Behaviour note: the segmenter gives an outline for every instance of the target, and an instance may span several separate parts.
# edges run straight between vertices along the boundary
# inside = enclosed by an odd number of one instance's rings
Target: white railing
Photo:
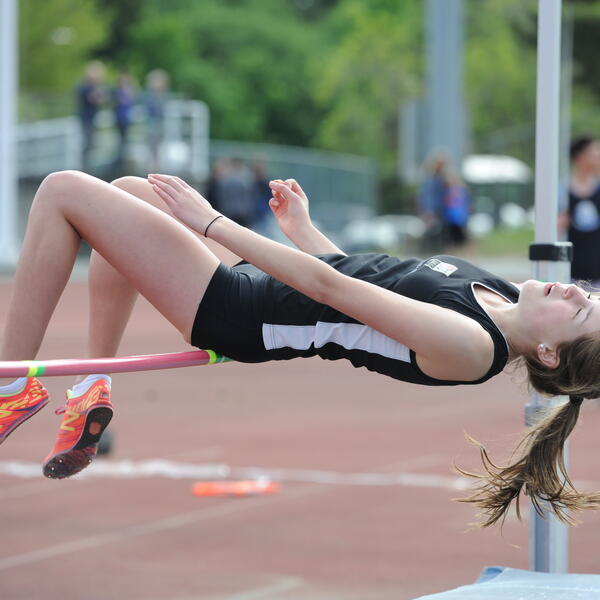
[[[18,177],[42,177],[53,171],[82,168],[82,135],[78,117],[69,117],[22,124],[17,127]],[[206,179],[209,171],[209,109],[203,102],[183,100],[171,100],[166,104],[162,140],[159,150],[159,164],[164,164],[171,170],[188,174],[197,180]],[[95,170],[111,163],[118,152],[119,139],[114,124],[112,111],[105,110],[98,113],[93,147],[90,152],[90,170]],[[143,107],[135,107],[126,154],[127,159],[137,169],[144,171],[144,167],[149,161],[150,153],[147,143],[146,121]]]
[[[67,117],[59,119],[45,120],[22,124],[17,127],[17,145],[18,173],[19,177],[41,177],[53,171],[68,169],[81,169],[81,136],[79,123],[77,117]]]
[[[209,177],[210,162],[217,159],[237,157],[243,159],[249,167],[254,161],[263,162],[266,177],[297,178],[311,198],[311,210],[314,217],[328,232],[340,231],[347,222],[371,217],[376,213],[377,177],[375,161],[371,158],[341,153],[278,145],[216,140],[209,140],[209,112],[205,103],[194,101],[170,100],[165,107],[162,136],[157,160],[152,156],[144,107],[138,106],[134,109],[122,168],[118,171],[112,168],[119,153],[120,142],[112,111],[104,110],[97,115],[94,141],[84,166],[82,154],[83,138],[79,119],[75,116],[18,125],[17,138],[18,175],[20,179],[41,179],[50,172],[68,169],[83,169],[102,177],[125,173],[144,175],[151,170],[161,170],[187,178],[202,187]],[[22,228],[32,191],[23,187],[19,211]]]

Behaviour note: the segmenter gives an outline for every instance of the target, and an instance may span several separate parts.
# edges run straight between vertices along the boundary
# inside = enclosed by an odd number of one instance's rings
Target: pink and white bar
[[[67,359],[32,361],[0,361],[0,377],[28,377],[73,375],[103,373],[116,373],[166,369],[205,365],[228,361],[229,359],[210,350],[196,350],[186,352],[94,359]]]

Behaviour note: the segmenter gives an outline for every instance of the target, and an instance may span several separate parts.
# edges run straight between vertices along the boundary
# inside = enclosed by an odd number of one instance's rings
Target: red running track
[[[525,387],[503,376],[481,387],[430,389],[395,382],[348,365],[311,359],[260,366],[235,364],[115,376],[113,389],[117,412],[111,427],[117,439],[108,465],[127,459],[140,461],[159,457],[179,463],[328,471],[338,473],[403,473],[404,485],[378,486],[283,481],[279,495],[248,498],[195,498],[190,491],[194,480],[156,477],[132,479],[92,478],[57,481],[0,474],[0,599],[5,600],[191,600],[271,600],[402,600],[472,582],[484,565],[528,566],[528,526],[510,517],[501,535],[499,529],[481,531],[468,526],[475,516],[471,508],[451,501],[459,492],[442,486],[453,478],[451,463],[476,467],[476,452],[463,441],[463,431],[488,442],[493,456],[506,456],[522,426]],[[80,357],[85,346],[87,300],[84,284],[70,285],[50,328],[39,358]],[[27,423],[0,448],[0,464],[40,462],[52,445],[60,419],[48,408]],[[130,355],[187,350],[174,331],[148,304],[139,303],[121,351]],[[600,409],[594,404],[583,406],[583,421],[576,429],[571,446],[572,476],[600,489],[596,465]],[[600,514],[588,513],[571,535],[572,570],[598,573],[597,540],[600,536]],[[61,403],[69,378],[46,379],[56,407]],[[4,314],[10,285],[0,285],[0,314]]]

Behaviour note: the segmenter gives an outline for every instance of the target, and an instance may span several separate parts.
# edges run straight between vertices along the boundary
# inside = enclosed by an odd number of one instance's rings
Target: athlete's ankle
[[[26,386],[27,379],[23,377],[21,378],[4,378],[0,379],[0,394],[5,396],[19,393]]]
[[[74,384],[71,390],[73,397],[79,396],[87,392],[92,385],[97,381],[101,379],[107,382],[110,388],[112,381],[111,376],[104,374],[94,374],[92,375],[88,375],[84,377],[79,381]]]

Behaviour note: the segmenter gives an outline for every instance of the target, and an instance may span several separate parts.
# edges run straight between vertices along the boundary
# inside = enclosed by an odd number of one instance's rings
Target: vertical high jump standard
[[[18,75],[17,24],[17,0],[0,0],[0,267],[14,267],[18,258],[17,225],[17,183],[16,128]]]
[[[529,258],[532,262],[534,279],[570,283],[571,243],[557,241],[557,226],[559,183],[560,50],[561,26],[561,0],[538,0],[538,13],[535,170],[535,243],[530,246]],[[568,571],[568,539],[567,526],[550,513],[538,515],[532,506],[530,526],[530,569],[536,571],[554,572],[559,573]],[[526,407],[525,418],[528,425],[534,423],[541,410],[565,400],[561,398],[545,399],[533,393]]]

